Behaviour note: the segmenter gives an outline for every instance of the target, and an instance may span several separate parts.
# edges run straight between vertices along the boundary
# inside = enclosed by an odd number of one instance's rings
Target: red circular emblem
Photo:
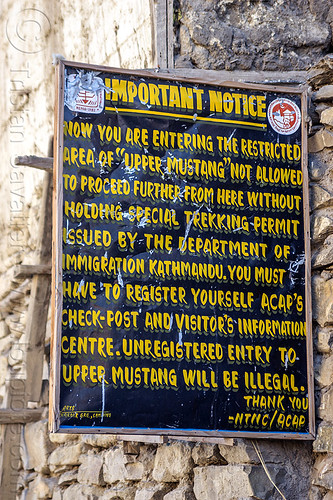
[[[301,121],[301,115],[299,107],[292,101],[288,99],[282,98],[278,98],[271,102],[268,108],[268,119],[270,124],[274,131],[275,131],[282,135],[288,135],[292,134],[297,131],[300,125]]]

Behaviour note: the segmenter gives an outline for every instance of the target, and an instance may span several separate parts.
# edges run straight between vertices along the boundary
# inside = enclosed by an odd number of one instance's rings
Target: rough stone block
[[[194,469],[194,492],[197,499],[204,500],[228,500],[251,499],[264,500],[273,497],[274,487],[265,472],[261,465],[229,465],[223,466],[219,466],[199,467]],[[276,480],[277,475],[284,469],[269,464],[268,469],[273,481]]]
[[[313,485],[312,484],[309,490],[309,500],[323,500],[320,488]]]
[[[63,496],[63,500],[96,500],[101,497],[103,493],[103,489],[96,486],[91,486],[83,485],[75,484],[77,485],[72,485],[64,491]]]
[[[201,500],[218,500],[223,498],[223,500],[233,500],[236,498],[248,498],[252,496],[253,490],[249,480],[249,475],[251,470],[251,466],[244,466],[229,465],[225,466],[219,466],[197,467],[194,470],[194,490],[195,496]]]
[[[122,481],[125,479],[126,475],[125,463],[123,451],[122,449],[117,447],[106,452],[104,459],[104,464],[103,471],[104,481],[110,484],[114,483],[118,481]]]
[[[313,99],[316,101],[320,101],[333,100],[333,85],[325,85],[319,89],[315,94],[314,92]]]
[[[319,486],[332,491],[333,493],[333,455],[329,455],[322,458],[323,459],[319,459],[315,465],[315,478],[313,482],[316,486]]]
[[[57,466],[50,466],[50,469],[53,475],[59,476],[66,473],[70,471],[72,467],[71,465],[59,465]]]
[[[109,448],[117,442],[116,436],[110,435],[102,435],[89,434],[85,435],[82,435],[81,440],[82,438],[82,442],[86,444],[94,447]]]
[[[333,195],[328,188],[322,186],[318,184],[314,184],[310,190],[310,198],[311,210],[313,211],[317,209],[321,209],[333,204]]]
[[[160,484],[148,483],[147,482],[144,486],[137,489],[134,499],[135,500],[162,500],[164,497],[165,492],[166,494],[166,488]]]
[[[320,403],[320,405],[318,409],[318,414],[319,418],[327,422],[332,422],[333,424],[333,387],[330,387],[326,392],[322,393]]]
[[[195,500],[195,499],[192,488],[189,486],[179,486],[170,492],[166,494],[163,498],[163,500]]]
[[[333,153],[332,149],[325,149],[318,153],[313,154],[309,153],[309,159],[308,163],[309,175],[311,180],[316,182],[323,181],[323,186],[327,187],[327,189],[331,189],[332,185],[328,177],[326,177],[327,172],[329,171],[332,163],[331,158],[333,157]]]
[[[78,470],[78,481],[79,483],[95,485],[104,485],[103,474],[103,456],[99,454],[100,455],[95,455],[94,453],[88,452],[89,453],[81,458],[81,464]]]
[[[325,267],[332,265],[333,261],[333,235],[329,235],[316,251],[313,253],[312,260],[312,265],[313,269]]]
[[[313,109],[311,104],[310,106],[309,111],[309,114],[314,110],[317,115],[317,117],[313,116],[315,117],[315,123],[319,123],[319,120],[317,120],[321,115],[322,112],[330,107],[330,103],[324,102],[316,102],[316,105]]]
[[[167,445],[163,445],[157,448],[153,472],[152,475],[153,479],[158,482],[174,482],[178,481],[191,471],[193,462],[191,456],[191,448],[188,444],[177,442]]]
[[[46,420],[33,423],[28,423],[24,428],[24,440],[26,449],[23,455],[23,462],[26,469],[33,469],[39,472],[46,473],[49,471],[48,462],[48,458],[50,454],[54,449],[54,445],[49,440],[48,435],[48,424]]]
[[[333,426],[322,423],[318,428],[317,435],[316,439],[313,444],[313,450],[318,453],[333,453]]]
[[[333,131],[326,128],[322,129],[322,136],[324,148],[329,148],[333,147]]]
[[[238,439],[234,441],[234,446],[219,445],[220,454],[223,456],[227,463],[232,464],[259,464],[260,462],[256,451],[251,441],[244,439]],[[260,440],[258,445],[265,461],[268,463],[280,464],[285,463],[289,458],[285,451],[282,441],[272,441]],[[293,450],[291,443],[289,448]]]
[[[104,491],[103,495],[98,499],[100,500],[134,500],[134,499],[137,489],[135,486],[121,485],[123,484],[118,483],[115,487],[104,490]]]
[[[69,442],[70,441],[78,441],[80,436],[76,434],[62,433],[49,433],[49,439],[52,443],[57,444],[64,444]]]
[[[205,465],[227,464],[227,461],[223,459],[219,452],[218,445],[203,443],[197,443],[194,447],[192,451],[192,457],[196,465],[204,466]]]
[[[308,143],[308,149],[310,153],[315,153],[319,152],[325,148],[329,148],[333,147],[333,132],[325,128],[322,128],[312,136],[309,138]]]
[[[325,146],[324,144],[323,133],[323,129],[321,129],[312,136],[308,138],[308,149],[309,153],[317,153],[323,150]]]
[[[77,482],[78,472],[76,468],[74,469],[72,469],[62,474],[59,478],[58,482],[58,486],[68,486],[73,483],[76,482]]]
[[[145,471],[144,466],[141,462],[135,462],[133,463],[129,463],[125,464],[126,474],[126,476],[125,476],[127,480],[136,481],[143,479],[144,471]]]
[[[318,16],[314,23],[314,16],[310,14],[310,10],[301,10],[299,6],[281,5],[277,2],[260,4],[260,9],[248,3],[246,10],[246,17],[242,15],[244,11],[239,3],[232,1],[215,2],[215,9],[211,9],[212,2],[196,0],[180,0],[180,11],[182,15],[180,29],[180,55],[187,54],[197,68],[218,69],[233,69],[244,70],[255,69],[263,71],[270,71],[304,69],[312,65],[312,59],[319,60],[306,48],[314,46],[317,50],[323,46],[328,47],[330,40],[330,31],[327,21],[324,22],[316,7],[314,11]],[[201,60],[196,58],[195,47],[207,47],[207,55],[204,67]],[[298,31],[296,27],[300,21],[305,28],[304,32]]]
[[[226,463],[235,464],[259,463],[257,455],[253,446],[249,442],[242,440],[237,440],[234,446],[218,445],[221,456],[225,459]]]
[[[321,123],[325,124],[326,125],[333,126],[333,108],[331,107],[330,107],[322,111],[320,118]]]
[[[139,461],[134,461],[133,457],[128,457],[124,455],[122,447],[117,447],[106,452],[104,460],[103,474],[105,482],[109,484],[112,484],[118,481],[122,481],[126,480],[133,481],[137,481],[142,479],[144,472],[144,465]]]
[[[333,305],[332,301],[333,291],[333,281],[332,276],[328,273],[321,273],[321,275],[315,275],[312,280],[313,311],[313,319],[317,321],[320,326],[323,327],[333,322]]]
[[[83,450],[83,447],[81,443],[77,443],[75,444],[65,445],[57,448],[52,452],[49,458],[49,462],[50,468],[54,469],[56,466],[77,465],[81,464],[81,454]]]
[[[39,475],[35,480],[30,483],[26,496],[25,495],[26,500],[42,500],[52,498],[53,490],[57,483],[57,478],[46,478]]]
[[[311,236],[314,244],[318,244],[324,242],[325,238],[326,238],[333,233],[333,212],[331,208],[328,208],[319,212],[321,213],[316,213],[311,216]]]
[[[317,340],[316,345],[318,352],[325,354],[329,354],[333,349],[333,328],[329,327],[321,329],[317,329]]]
[[[320,387],[325,387],[330,386],[333,382],[333,355],[318,357],[316,360],[315,373],[315,377],[316,381]]]

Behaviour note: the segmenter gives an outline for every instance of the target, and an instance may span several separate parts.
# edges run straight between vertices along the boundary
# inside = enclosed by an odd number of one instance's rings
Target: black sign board
[[[67,432],[94,432],[218,436],[248,436],[311,439],[313,434],[308,208],[306,161],[305,95],[300,89],[182,80],[151,72],[134,72],[63,62],[59,66],[57,117],[56,121],[57,153],[55,172],[54,268],[51,429]]]

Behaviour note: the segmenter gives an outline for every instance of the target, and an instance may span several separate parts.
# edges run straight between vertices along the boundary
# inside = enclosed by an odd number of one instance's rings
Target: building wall
[[[331,54],[331,22],[333,9],[329,0],[250,1],[230,0],[175,0],[174,21],[175,65],[187,74],[190,68],[258,72],[246,77],[250,80],[267,75],[278,80],[281,71],[310,70],[304,77],[309,85],[309,124],[310,128],[309,155],[313,264],[313,292],[314,356],[317,422],[317,436],[314,443],[307,442],[259,440],[257,445],[250,440],[227,440],[220,445],[173,441],[167,444],[123,443],[112,436],[49,434],[47,428],[47,398],[45,392],[40,403],[45,410],[42,420],[22,426],[19,459],[13,466],[20,472],[16,498],[27,500],[52,498],[56,500],[89,499],[240,500],[248,499],[273,500],[282,498],[274,483],[288,500],[333,500],[333,488],[333,199],[332,168],[333,144],[333,61]],[[30,2],[4,0],[0,8],[3,43],[1,51],[1,79],[4,90],[1,94],[0,139],[1,156],[0,171],[1,228],[0,249],[0,395],[2,408],[6,408],[10,377],[25,378],[26,322],[31,283],[30,279],[12,279],[14,264],[35,264],[43,172],[14,165],[14,156],[29,154],[47,157],[49,139],[53,133],[54,68],[51,61],[59,54],[70,60],[127,68],[153,67],[155,63],[152,36],[154,31],[149,0],[107,0],[90,3],[74,0],[68,3],[61,0]],[[48,379],[48,357],[45,353],[44,379]],[[265,470],[257,453],[258,447],[262,454]],[[227,79],[238,78],[237,73],[230,73]],[[50,329],[48,324],[46,346],[49,341]]]
[[[331,26],[333,11],[330,1],[324,0],[243,0],[178,0],[177,5],[178,30],[176,66],[191,66],[202,69],[229,70],[260,70],[269,71],[286,70],[286,71],[307,69],[321,57],[329,52],[331,44]]]

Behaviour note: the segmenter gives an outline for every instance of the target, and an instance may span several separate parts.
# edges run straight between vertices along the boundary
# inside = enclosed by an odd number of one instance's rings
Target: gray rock
[[[311,212],[317,209],[321,209],[333,205],[333,194],[330,190],[325,187],[318,184],[312,184],[310,191],[310,200]]]
[[[323,17],[317,7],[311,10],[312,0],[297,1],[291,4],[284,2],[249,2],[245,4],[241,2],[210,0],[180,0],[179,9],[181,14],[179,31],[180,57],[187,55],[194,65],[203,69],[236,69],[247,70],[251,69],[264,70],[289,70],[306,69],[312,64],[320,59],[328,50],[331,40],[331,31],[325,15]],[[197,47],[205,48],[207,59],[203,60],[203,53],[196,51]]]
[[[325,128],[322,128],[312,136],[309,138],[308,143],[308,149],[310,153],[314,153],[322,151],[325,148],[329,148],[333,147],[333,132]]]
[[[333,235],[329,235],[319,247],[316,251],[313,252],[312,259],[312,269],[327,267],[333,264]]]
[[[333,85],[324,85],[313,95],[313,99],[316,101],[322,101],[333,100]]]
[[[320,488],[313,485],[311,485],[309,492],[309,500],[323,500],[322,494]]]
[[[332,81],[333,71],[333,59],[331,54],[327,54],[326,56],[321,59],[318,63],[309,70],[308,75],[308,80],[310,85],[317,90],[318,89],[326,85],[330,85]]]
[[[332,162],[333,153],[331,149],[325,149],[319,153],[313,154],[309,153],[308,163],[309,167],[309,175],[312,181],[319,181],[325,178],[330,169]],[[326,185],[324,180],[323,186],[330,190],[332,183],[329,177],[327,180],[327,184]]]

